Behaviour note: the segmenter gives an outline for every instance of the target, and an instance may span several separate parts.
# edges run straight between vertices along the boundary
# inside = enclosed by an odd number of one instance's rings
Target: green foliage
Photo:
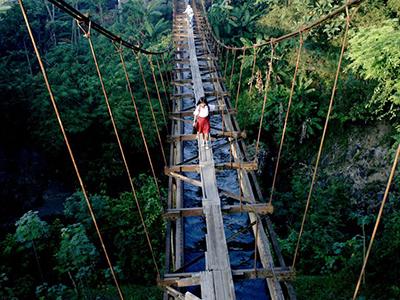
[[[79,280],[86,280],[92,276],[95,271],[96,262],[99,255],[94,245],[90,241],[83,226],[80,224],[74,224],[66,227],[61,230],[61,238],[60,247],[56,255],[58,263],[57,270],[62,273],[72,273],[75,278]]]
[[[233,5],[227,1],[214,1],[209,10],[209,19],[218,38],[228,39],[228,44],[239,43],[241,39],[245,39],[252,40],[254,36],[256,20],[259,19],[265,10],[265,4],[258,4],[248,1],[239,1]]]
[[[44,237],[47,235],[49,229],[47,223],[41,220],[38,215],[38,211],[27,211],[16,223],[16,227],[17,225],[15,236],[17,241],[31,248],[31,243]]]
[[[400,102],[400,83],[398,79],[400,72],[400,31],[397,20],[391,20],[377,26],[373,26],[361,28],[353,34],[349,41],[349,52],[348,56],[351,61],[349,68],[360,74],[365,80],[372,80],[376,82],[375,90],[370,105],[375,109],[375,113],[380,117],[388,116],[392,119],[398,115]]]
[[[103,195],[92,195],[89,197],[98,222],[103,224],[102,229],[113,242],[118,259],[117,263],[121,269],[124,276],[132,280],[139,280],[139,282],[148,283],[153,281],[156,276],[144,231],[135,202],[135,200],[131,192],[125,192],[120,194],[118,198],[113,198]],[[163,253],[163,246],[164,242],[163,238],[165,225],[162,216],[162,207],[156,186],[152,177],[141,174],[133,183],[138,187],[136,192],[146,225],[152,239],[152,245],[157,253]],[[65,207],[65,214],[74,222],[84,223],[86,228],[90,228],[90,235],[93,240],[97,240],[91,218],[88,212],[87,206],[81,192],[77,192],[66,200]],[[163,258],[160,254],[158,264],[161,265]],[[162,189],[162,195],[165,196],[165,191]]]

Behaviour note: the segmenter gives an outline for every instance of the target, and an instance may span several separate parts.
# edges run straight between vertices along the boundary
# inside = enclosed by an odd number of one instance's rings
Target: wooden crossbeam
[[[211,134],[211,140],[216,140],[214,139],[224,137],[241,138],[246,138],[246,133],[243,131],[219,131],[219,132]],[[198,135],[194,134],[183,134],[181,135],[173,135],[167,136],[167,140],[169,143],[174,142],[187,141],[196,140]]]
[[[175,73],[180,72],[190,72],[191,70],[191,68],[185,67],[181,67],[179,68],[174,68],[173,72]],[[205,71],[207,72],[206,75],[208,72],[216,72],[213,70],[210,71],[210,68],[208,67],[200,67],[200,71]]]
[[[267,278],[276,278],[280,281],[289,281],[294,280],[296,273],[292,268],[286,267],[277,267],[272,270],[264,268],[250,269],[244,269],[232,270],[232,274],[234,278],[239,279],[254,279],[258,278],[262,279]],[[168,273],[164,274],[164,278],[159,280],[158,283],[161,286],[172,286],[170,285],[181,287],[200,285],[200,273],[192,272],[187,272],[185,273]]]
[[[194,96],[193,93],[181,93],[173,95],[170,97],[174,99],[185,98],[192,97]],[[205,96],[208,97],[213,96],[217,96],[217,95],[221,97],[228,96],[230,96],[230,93],[228,92],[221,93],[213,92],[205,92]]]
[[[221,206],[222,213],[235,213],[248,212],[252,212],[256,213],[260,215],[273,214],[273,206],[268,203],[259,203],[255,204],[233,205]],[[168,209],[162,216],[166,219],[174,220],[182,217],[199,216],[204,215],[203,207],[197,207],[193,208]]]
[[[223,109],[216,109],[218,110],[213,110],[208,113],[211,115],[217,115],[222,113],[225,114],[234,114],[238,111],[235,109],[227,109],[229,110]],[[171,116],[180,117],[189,116],[193,116],[193,111],[183,110],[185,111],[175,112],[171,112],[170,114]],[[233,135],[232,137],[234,137]]]
[[[185,182],[191,184],[195,186],[202,187],[202,185],[201,181],[194,179],[188,177],[178,173],[174,172],[170,172],[168,173],[164,173],[168,176],[170,176]]]
[[[254,161],[252,162],[227,162],[217,163],[213,166],[218,170],[231,169],[240,169],[248,171],[252,171],[257,170],[258,167],[256,162]],[[165,168],[165,173],[172,172],[198,172],[200,169],[201,165],[196,164],[193,164],[189,165],[177,165],[166,167]]]
[[[238,201],[251,203],[252,202],[251,200],[246,198],[242,196],[223,189],[219,188],[219,192],[221,196],[225,196],[229,198],[234,199]]]
[[[174,63],[179,64],[190,64],[190,59],[182,58],[184,59],[176,59],[175,58]],[[198,60],[217,60],[217,58],[210,56],[200,56],[199,55]]]
[[[173,85],[192,84],[192,79],[178,79],[173,81],[172,82]],[[204,78],[203,77],[202,82],[217,82],[223,80],[225,80],[225,78],[221,77],[215,78],[217,77],[210,77],[208,78]]]

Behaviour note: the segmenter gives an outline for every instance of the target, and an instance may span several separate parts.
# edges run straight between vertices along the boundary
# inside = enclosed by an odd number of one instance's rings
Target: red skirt
[[[204,118],[202,117],[198,117],[197,120],[197,125],[196,123],[197,128],[197,132],[200,133],[208,134],[210,131],[210,122],[208,117]]]

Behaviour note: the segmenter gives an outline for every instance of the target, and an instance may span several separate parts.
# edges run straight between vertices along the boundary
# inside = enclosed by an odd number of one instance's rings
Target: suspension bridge
[[[208,21],[205,5],[201,0],[191,2],[194,12],[194,20],[190,24],[184,11],[188,2],[175,0],[173,4],[173,45],[160,53],[143,49],[109,31],[62,0],[47,0],[51,3],[74,18],[87,41],[99,79],[100,91],[103,95],[132,193],[132,199],[136,204],[158,276],[157,282],[165,290],[164,299],[237,299],[237,281],[257,279],[265,284],[265,299],[296,299],[296,294],[291,282],[295,279],[295,265],[299,255],[299,247],[313,191],[334,100],[349,28],[352,16],[356,12],[349,10],[361,4],[362,0],[349,1],[320,19],[289,34],[247,47],[233,47],[226,45],[216,38]],[[269,215],[273,213],[273,198],[286,131],[305,34],[319,25],[343,14],[346,16],[342,44],[330,100],[302,222],[292,263],[288,266],[285,262]],[[134,87],[125,63],[125,51],[132,51],[139,68],[165,168],[164,172],[168,179],[168,194],[164,215],[167,225],[165,267],[159,267],[152,245],[152,238],[148,232],[132,178],[132,171],[118,131],[91,35],[94,31],[108,38],[114,46],[124,73],[132,106],[145,148],[150,169],[158,189],[159,182],[141,122],[139,110],[133,93]],[[289,39],[298,39],[296,62],[278,155],[276,162],[272,186],[268,201],[264,200],[255,172],[258,167],[257,157],[274,60],[274,50],[279,43]],[[253,78],[257,59],[257,49],[267,47],[271,50],[269,62],[265,69],[265,83],[263,89],[262,108],[254,154],[246,146],[246,133],[240,127],[236,119],[239,96],[245,85],[241,80],[246,53],[252,55],[251,77]],[[120,298],[125,299],[94,212],[60,113],[43,63],[22,1],[18,0],[65,143],[92,219],[107,263]],[[203,96],[217,108],[212,111],[212,148],[201,147],[201,138],[192,133],[192,117],[196,102]],[[353,300],[357,297],[361,281],[398,161],[400,150],[400,145],[397,150],[377,220],[354,293]],[[231,262],[236,252],[242,255],[246,251],[230,246],[231,242],[245,234],[250,235],[254,245],[246,266],[239,267]],[[159,111],[153,106],[148,84],[144,71],[146,67],[150,69],[152,82],[156,89]],[[187,245],[194,223],[203,225],[204,230],[196,232],[197,250]],[[157,121],[157,114],[162,116],[168,135],[165,139]],[[233,231],[227,224],[233,219],[243,220],[242,226]],[[169,62],[173,72],[167,72],[165,57],[173,57]],[[238,76],[237,85],[233,87],[232,80],[234,74]],[[143,65],[143,56],[147,58],[147,64]],[[254,89],[252,80],[248,88]]]

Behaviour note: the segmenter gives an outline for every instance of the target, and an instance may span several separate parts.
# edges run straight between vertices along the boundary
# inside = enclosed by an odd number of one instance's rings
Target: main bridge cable
[[[301,239],[304,228],[305,222],[310,204],[312,195],[314,188],[316,177],[321,156],[323,148],[327,130],[333,106],[334,99],[341,67],[342,62],[346,45],[347,38],[350,25],[350,16],[348,6],[346,6],[346,24],[345,31],[343,35],[341,50],[339,58],[336,72],[330,100],[323,131],[315,164],[313,172],[312,180],[309,191],[305,208],[302,220],[302,222],[295,250],[292,264],[292,268],[294,268],[298,254]]]
[[[160,132],[157,121],[154,111],[152,103],[144,73],[143,68],[141,61],[141,58],[140,53],[136,53],[132,50],[133,53],[136,59],[143,82],[145,90],[145,91],[149,105],[152,117],[154,126],[155,126],[158,139],[165,167],[166,165],[167,167],[167,162],[160,133]]]
[[[271,39],[261,43],[256,43],[250,46],[237,47],[231,46],[225,44],[216,37],[213,31],[209,22],[204,3],[204,0],[200,0],[201,6],[202,6],[203,12],[206,16],[205,18],[207,23],[207,26],[210,31],[212,36],[216,43],[220,45],[226,49],[235,50],[243,50],[243,48],[249,49],[254,47],[257,48],[268,46],[271,42],[278,43],[283,41],[294,37],[299,35],[300,29],[304,32],[307,32],[323,23],[324,23],[334,18],[352,7],[359,5],[366,0],[348,0],[345,4],[310,24],[285,35],[275,38],[271,38]]]
[[[400,154],[400,144],[399,142],[395,156],[388,181],[378,214],[373,231],[369,245],[367,250],[361,270],[352,299],[355,300],[357,296],[360,286],[363,275],[364,275],[366,266],[378,228],[383,212],[384,207],[388,197],[389,192],[394,176],[397,166]]]
[[[150,237],[147,227],[145,223],[141,208],[133,182],[129,167],[127,162],[125,154],[119,135],[109,101],[108,96],[103,79],[98,63],[93,44],[91,38],[91,29],[90,22],[87,32],[78,21],[78,25],[85,34],[84,35],[87,39],[99,79],[110,119],[112,124],[113,128],[123,161],[132,192],[133,197],[136,204],[137,208],[141,221],[146,237],[149,248],[151,252],[153,263],[155,267],[157,274],[158,278],[160,278],[160,272],[156,260]]]
[[[150,68],[152,75],[153,81],[155,85],[157,96],[160,107],[161,112],[164,120],[164,124],[166,128],[167,132],[168,130],[168,125],[165,113],[158,86],[157,80],[155,74],[155,69],[152,60],[152,55],[147,55],[148,63],[149,61]]]
[[[302,34],[300,31],[299,38],[299,46],[297,51],[297,55],[295,68],[294,73],[292,80],[290,93],[288,103],[287,109],[284,122],[284,125],[281,138],[275,169],[273,179],[270,195],[269,202],[270,205],[272,203],[273,195],[275,187],[276,180],[279,167],[280,160],[283,146],[285,137],[288,120],[289,115],[292,101],[293,97],[296,80],[300,61],[302,48],[304,43]]]
[[[135,114],[139,127],[141,135],[148,159],[149,163],[157,189],[161,202],[161,195],[159,186],[157,178],[151,157],[149,149],[142,124],[140,116],[138,110],[135,98],[133,94],[133,91],[128,73],[123,53],[124,48],[120,45],[115,45],[114,43],[114,47],[115,46],[120,59],[121,65],[123,69],[128,88],[129,93],[134,107]]]
[[[166,104],[167,107],[170,112],[171,110],[171,109],[168,96],[166,87],[162,73],[158,56],[156,56],[156,60],[157,66],[159,73],[159,74],[162,84],[164,91],[165,98]]]
[[[122,45],[135,51],[150,55],[161,55],[168,52],[173,48],[171,44],[167,49],[158,52],[154,51],[150,51],[134,45],[118,36],[105,28],[96,22],[92,21],[90,17],[85,15],[64,1],[62,0],[47,0],[78,21],[78,22],[83,23],[87,26],[91,23],[91,28],[104,36],[112,41]]]
[[[45,83],[46,87],[48,91],[53,108],[68,151],[71,160],[77,177],[84,197],[86,203],[98,237],[105,257],[113,279],[115,285],[119,294],[119,298],[123,300],[124,297],[117,278],[110,258],[106,247],[103,240],[102,234],[98,225],[93,209],[92,205],[90,201],[84,184],[70,144],[57,106],[53,92],[48,79],[46,70],[42,61],[41,56],[37,47],[36,41],[33,35],[27,15],[22,0],[18,0],[19,5],[31,40]]]

